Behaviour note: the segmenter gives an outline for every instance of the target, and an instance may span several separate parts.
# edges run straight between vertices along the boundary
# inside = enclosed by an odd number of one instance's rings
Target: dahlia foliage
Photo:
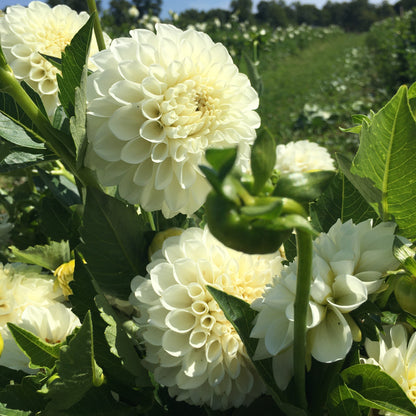
[[[414,115],[414,87],[403,86],[380,111],[354,118],[362,123],[349,129],[360,136],[359,148],[352,160],[342,155],[335,156],[312,139],[282,144],[260,122],[257,66],[248,60],[243,64],[250,76],[243,74],[225,47],[202,32],[158,22],[154,29],[132,29],[128,36],[111,40],[101,31],[97,13],[78,13],[63,5],[52,7],[34,0],[27,6],[9,6],[0,17],[0,168],[5,185],[0,194],[0,415],[70,415],[247,414],[253,412],[302,416],[416,415],[416,257],[413,244],[416,238],[416,121]],[[130,8],[130,18],[139,14]]]

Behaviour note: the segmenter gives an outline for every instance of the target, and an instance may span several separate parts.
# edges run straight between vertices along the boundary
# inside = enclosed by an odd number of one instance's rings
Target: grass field
[[[356,137],[341,132],[338,128],[351,126],[351,115],[359,113],[367,113],[379,98],[379,92],[371,90],[370,77],[365,65],[365,34],[340,33],[323,40],[316,40],[307,47],[294,55],[290,55],[278,60],[274,59],[275,51],[268,52],[262,56],[259,68],[264,86],[260,102],[260,112],[263,126],[267,126],[280,142],[302,139],[310,139],[326,145],[333,151],[352,151],[356,144]]]

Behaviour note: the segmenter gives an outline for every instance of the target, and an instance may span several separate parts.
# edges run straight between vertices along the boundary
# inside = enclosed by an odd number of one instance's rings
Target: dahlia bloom
[[[16,263],[3,265],[0,262],[0,328],[5,326],[9,322],[16,322],[27,307],[31,305],[38,306],[46,306],[62,299],[62,291],[55,287],[53,280],[40,273],[41,268],[37,266],[30,266],[23,264]]]
[[[392,252],[395,224],[384,222],[372,228],[372,221],[368,220],[356,225],[349,221],[343,224],[339,220],[331,228],[327,234],[323,233],[313,242],[313,254],[312,277],[307,323],[307,349],[314,359],[323,362],[333,362],[344,358],[350,349],[353,341],[356,325],[349,313],[357,308],[367,300],[369,294],[374,293],[382,286],[384,273],[397,267],[398,263]],[[274,376],[279,387],[285,390],[293,373],[293,360],[287,360],[287,350],[293,346],[294,309],[297,275],[297,260],[285,267],[279,277],[275,278],[272,284],[268,285],[262,297],[252,302],[252,308],[259,312],[250,336],[259,340],[255,358],[259,359],[274,356]]]
[[[207,289],[209,285],[249,302],[261,295],[265,286],[281,269],[281,259],[277,254],[261,255],[248,255],[229,249],[213,237],[207,229],[189,228],[180,235],[167,238],[159,251],[154,254],[147,268],[148,274],[146,278],[138,276],[133,279],[131,285],[132,289],[131,302],[140,312],[141,333],[146,350],[144,365],[154,373],[155,380],[160,384],[167,387],[171,396],[194,405],[208,405],[215,409],[225,409],[248,404],[265,391],[265,386],[255,370],[237,333]]]
[[[55,343],[63,340],[80,323],[75,315],[60,302],[63,298],[62,292],[54,283],[53,279],[40,273],[41,267],[16,263],[4,265],[0,264],[0,333],[4,341],[4,349],[0,359],[0,365],[29,372],[29,360],[16,344],[7,326],[9,321],[34,333],[48,342]]]
[[[156,33],[143,29],[132,30],[129,38],[115,39],[108,49],[97,54],[92,59],[98,68],[88,79],[88,100],[87,121],[89,147],[85,164],[96,170],[99,180],[106,186],[117,185],[121,197],[133,204],[139,204],[147,211],[161,210],[166,218],[181,213],[191,215],[203,204],[210,187],[197,165],[206,164],[204,156],[205,150],[212,147],[230,147],[238,144],[240,148],[240,163],[249,163],[249,146],[254,141],[256,128],[260,126],[260,118],[254,110],[258,107],[258,97],[245,75],[240,73],[223,45],[212,41],[206,34],[192,30],[183,31],[166,24],[156,24]]]
[[[67,336],[71,334],[75,328],[81,325],[80,321],[72,311],[61,303],[54,302],[46,306],[37,306],[31,305],[25,308],[22,314],[18,318],[11,322],[33,333],[46,342],[53,344],[61,342],[65,340]],[[32,372],[29,366],[29,359],[17,345],[10,331],[7,326],[2,326],[0,332],[4,341],[4,347],[2,355],[0,357],[0,365],[17,370],[21,370],[28,373]]]
[[[7,60],[13,71],[16,78],[29,84],[41,97],[46,110],[49,116],[53,115],[59,103],[58,96],[58,87],[56,77],[59,70],[42,57],[40,53],[54,57],[61,58],[61,54],[81,27],[87,22],[89,15],[85,11],[79,14],[65,5],[58,5],[52,8],[45,3],[38,1],[33,1],[26,7],[18,5],[8,7],[5,14],[0,17],[0,39],[2,48]],[[90,52],[91,55],[99,51],[93,34]]]
[[[305,172],[324,170],[335,170],[334,162],[326,148],[322,147],[315,143],[307,140],[302,140],[295,142],[290,142],[286,144],[280,144],[276,146],[276,160],[275,169],[280,171],[282,173]]]
[[[416,405],[416,333],[412,334],[409,341],[407,331],[403,325],[398,324],[391,327],[385,327],[385,334],[380,334],[379,342],[366,339],[365,344],[365,349],[369,358],[361,358],[362,363],[377,365],[379,367],[397,382],[412,402]],[[391,416],[396,416],[396,414],[391,412],[379,413]]]

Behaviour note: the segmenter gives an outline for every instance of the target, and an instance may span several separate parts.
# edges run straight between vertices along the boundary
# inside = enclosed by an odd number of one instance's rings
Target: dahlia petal
[[[143,97],[142,91],[140,87],[137,83],[127,80],[123,79],[115,83],[110,87],[109,91],[109,95],[115,99],[115,100],[121,104],[126,105],[133,103],[137,103],[141,101]]]
[[[189,297],[188,292],[185,286],[180,285],[176,284],[167,288],[162,294],[161,298],[161,302],[166,309],[172,310],[178,308],[183,309],[191,306],[193,302],[191,298]]]
[[[347,313],[357,308],[367,300],[367,290],[365,285],[358,279],[354,276],[346,275],[340,275],[336,277],[333,286],[333,300],[328,298],[328,303],[339,310],[343,313]]]
[[[168,289],[172,286],[176,285],[177,283],[174,276],[174,271],[172,265],[166,262],[160,261],[159,264],[151,263],[150,265],[152,272],[151,276],[151,280],[152,286],[155,292],[160,296]]]
[[[159,105],[157,101],[150,99],[149,99],[142,101],[140,105],[142,112],[144,116],[145,117],[150,120],[157,120],[160,118],[161,114]]]
[[[191,389],[195,389],[201,386],[207,379],[207,377],[205,373],[198,376],[194,376],[190,377],[188,376],[183,372],[179,372],[176,377],[176,381],[178,386],[182,389],[186,390]]]
[[[166,331],[156,327],[147,327],[145,331],[143,331],[143,339],[149,343],[156,346],[162,346],[163,341],[162,339],[166,333]]]
[[[142,187],[149,183],[152,179],[153,175],[153,165],[152,160],[148,159],[140,163],[135,172],[134,177],[133,175],[133,180],[135,184]],[[145,142],[145,140],[142,141]]]
[[[107,96],[105,97],[99,97],[94,99],[89,103],[88,110],[88,114],[93,116],[109,118],[121,105],[115,101],[112,97]]]
[[[220,340],[216,337],[212,337],[206,342],[205,347],[205,356],[208,363],[212,363],[216,361],[221,355],[222,349]]]
[[[139,138],[128,141],[127,143],[121,142],[123,146],[121,150],[120,157],[124,162],[131,164],[139,164],[146,160],[150,156],[152,149],[152,144],[147,141]]]
[[[195,350],[188,354],[184,357],[182,361],[182,369],[185,375],[189,377],[197,377],[202,375],[206,372],[208,364],[205,358],[204,354],[197,350]]]
[[[201,329],[197,330],[194,329],[191,333],[190,335],[189,342],[192,347],[197,349],[202,347],[207,343],[209,332]]]
[[[161,164],[167,159],[168,155],[168,144],[164,142],[160,142],[162,143],[156,143],[152,148],[151,155],[151,159],[154,163]],[[167,160],[165,164],[170,169],[168,170],[172,171],[172,165],[170,161],[171,160]],[[157,169],[159,170],[160,166],[160,164]]]
[[[165,321],[168,314],[168,311],[160,305],[156,305],[151,307],[147,310],[149,317],[149,323],[161,329],[166,329],[167,327]]]
[[[182,357],[186,355],[191,350],[191,346],[189,343],[189,334],[178,333],[171,330],[168,330],[163,333],[162,341],[162,345],[166,352],[176,357]]]
[[[181,285],[187,286],[191,283],[197,281],[198,270],[196,262],[191,259],[193,257],[187,256],[184,258],[182,258],[174,262],[173,269],[174,277],[178,283],[183,284]]]
[[[128,60],[130,61],[120,62],[118,65],[119,72],[124,79],[132,82],[136,84],[140,84],[144,77],[146,77],[148,73],[148,67],[139,62],[135,61]]]
[[[16,58],[21,58],[19,59],[25,60],[29,58],[33,52],[29,46],[21,43],[20,43],[13,45],[10,51],[12,55]],[[37,54],[36,54],[36,55],[40,56]]]
[[[192,312],[196,315],[205,315],[209,310],[208,304],[205,302],[201,300],[198,300],[193,302],[191,308]]]
[[[133,105],[129,105],[118,108],[109,119],[108,126],[114,136],[123,141],[128,141],[139,137],[139,132],[141,129],[140,117],[140,113],[137,107]]]
[[[154,374],[155,378],[161,385],[169,387],[177,384],[176,378],[177,376],[177,370],[176,368],[166,367],[156,367],[155,371],[154,369]]]
[[[10,63],[10,67],[12,68],[14,76],[18,79],[22,79],[28,76],[29,73],[31,68],[29,61],[25,60],[18,59]]]
[[[326,319],[322,321],[319,325],[309,331],[310,338],[311,352],[312,355],[316,360],[327,363],[333,362],[345,358],[352,345],[352,335],[348,324],[340,312],[335,308],[328,308]]]
[[[293,353],[293,345],[272,358],[272,363],[273,375],[276,383],[278,387],[282,390],[286,390],[287,387],[294,374]]]
[[[186,333],[192,330],[195,326],[197,321],[195,315],[186,310],[180,310],[176,309],[169,312],[166,317],[166,324],[172,331],[180,333]]]
[[[163,126],[159,121],[155,120],[146,120],[141,126],[139,131],[141,136],[142,137],[150,142],[155,143],[160,143],[165,139],[166,135],[165,130]]]
[[[224,367],[221,361],[214,366],[212,368],[211,364],[208,368],[209,368],[208,375],[208,380],[209,384],[213,387],[221,383],[224,378],[225,374]]]

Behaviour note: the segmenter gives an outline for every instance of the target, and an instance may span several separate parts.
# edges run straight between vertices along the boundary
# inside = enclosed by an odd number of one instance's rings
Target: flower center
[[[216,114],[216,101],[210,94],[209,88],[199,85],[193,80],[188,80],[170,88],[165,92],[164,99],[160,106],[162,115],[161,122],[165,128],[168,137],[173,139],[205,136],[210,130]]]
[[[41,27],[38,33],[39,43],[39,52],[52,56],[61,58],[61,53],[65,48],[71,41],[72,37],[67,33],[57,30],[50,30],[46,31]]]

